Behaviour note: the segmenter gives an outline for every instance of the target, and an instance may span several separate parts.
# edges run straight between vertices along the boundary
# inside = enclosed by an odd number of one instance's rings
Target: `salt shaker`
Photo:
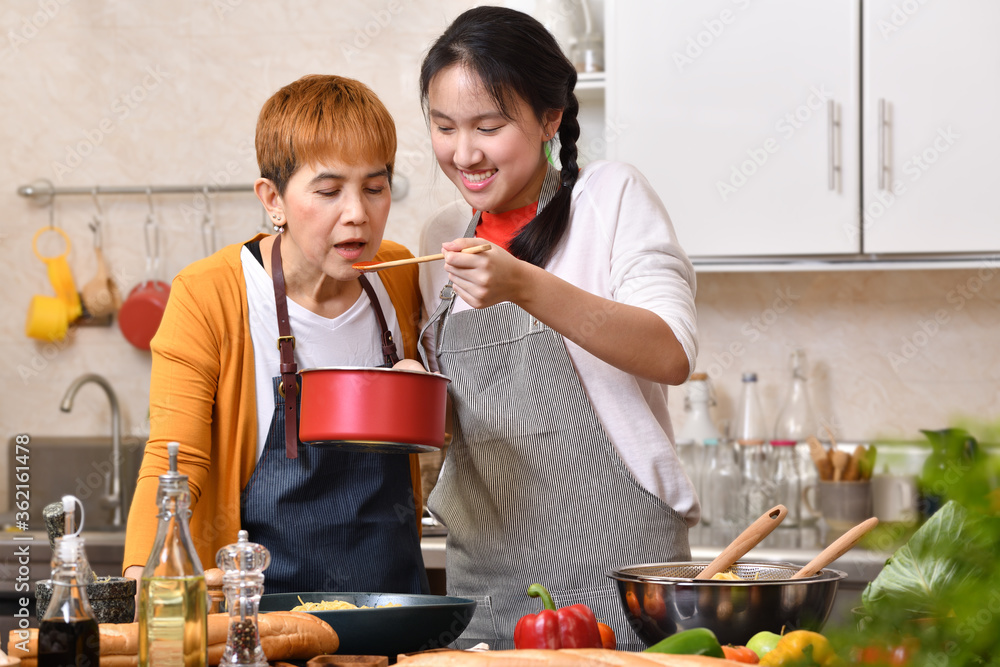
[[[264,546],[248,541],[248,532],[242,529],[238,534],[238,541],[219,550],[216,557],[216,563],[223,571],[223,591],[226,597],[230,618],[226,649],[219,665],[237,667],[267,667],[267,659],[261,647],[258,626],[258,608],[264,585],[263,571],[270,563],[270,553]]]

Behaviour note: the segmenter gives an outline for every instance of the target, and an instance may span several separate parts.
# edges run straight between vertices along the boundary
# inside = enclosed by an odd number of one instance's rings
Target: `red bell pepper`
[[[521,618],[516,625],[514,635],[514,644],[516,649],[602,648],[601,636],[595,615],[586,605],[576,604],[556,610],[552,597],[545,587],[540,584],[532,584],[528,589],[528,596],[541,598],[545,608],[537,614],[529,614]]]

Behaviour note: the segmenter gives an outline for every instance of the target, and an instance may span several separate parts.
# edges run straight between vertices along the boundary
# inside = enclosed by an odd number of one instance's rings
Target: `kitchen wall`
[[[127,344],[116,327],[77,328],[60,344],[40,344],[24,336],[25,314],[32,294],[51,294],[42,263],[31,253],[32,236],[53,218],[74,242],[69,258],[78,287],[92,277],[96,268],[90,223],[97,208],[89,195],[58,197],[51,211],[15,194],[16,187],[43,178],[62,186],[250,183],[258,175],[253,150],[254,123],[260,106],[277,88],[309,72],[339,73],[364,80],[381,96],[397,121],[400,136],[397,171],[409,181],[409,195],[393,204],[387,235],[416,251],[422,222],[431,211],[457,195],[434,165],[417,97],[418,64],[430,41],[470,2],[459,0],[400,0],[258,3],[235,0],[178,0],[168,3],[133,3],[115,0],[18,0],[0,8],[0,141],[8,157],[0,163],[2,281],[5,318],[0,323],[0,453],[10,437],[109,433],[109,404],[96,386],[82,390],[70,415],[59,411],[60,398],[75,376],[89,372],[105,374],[119,394],[125,433],[145,433],[150,355]],[[759,372],[768,414],[774,416],[785,381],[788,344],[799,343],[809,350],[816,408],[841,438],[915,437],[919,427],[940,427],[961,411],[988,418],[1000,413],[1000,281],[995,264],[960,270],[935,271],[700,274],[698,298],[701,338],[699,369],[709,372],[719,399],[718,417],[728,415],[744,368]],[[221,194],[210,189],[206,194],[155,196],[152,203],[161,230],[161,275],[168,278],[207,252],[201,232],[206,213],[212,213],[219,245],[247,240],[261,225],[260,209],[251,193]],[[145,197],[101,196],[104,252],[124,293],[145,275],[143,223],[150,208]],[[674,412],[681,421],[683,389],[672,393]],[[34,459],[33,475],[59,463]],[[6,475],[0,482],[0,510],[6,502]],[[528,10],[533,2],[508,2]]]

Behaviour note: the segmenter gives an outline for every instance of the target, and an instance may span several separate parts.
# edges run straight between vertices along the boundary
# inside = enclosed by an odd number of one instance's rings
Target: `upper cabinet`
[[[862,225],[866,253],[916,253],[997,251],[1000,247],[1000,207],[995,190],[1000,178],[1000,5],[996,0],[949,0],[945,2],[868,0],[864,4],[863,128],[863,190],[866,194]]]
[[[1000,147],[1000,71],[1000,4],[994,0],[952,0],[943,4],[915,0],[830,0],[820,3],[797,0],[662,0],[641,5],[618,0],[606,3],[607,126],[619,129],[608,141],[607,156],[636,164],[663,198],[684,247],[694,258],[761,257],[992,251],[1000,249],[1000,231],[989,185],[1000,180],[1000,163],[994,158]]]

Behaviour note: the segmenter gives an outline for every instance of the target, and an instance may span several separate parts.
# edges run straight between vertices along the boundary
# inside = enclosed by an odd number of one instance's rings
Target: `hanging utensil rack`
[[[48,205],[55,196],[72,195],[133,195],[168,194],[238,192],[253,192],[253,184],[207,184],[191,185],[125,186],[58,187],[49,181],[42,179],[27,185],[23,185],[17,188],[18,195],[31,199],[42,206]]]

